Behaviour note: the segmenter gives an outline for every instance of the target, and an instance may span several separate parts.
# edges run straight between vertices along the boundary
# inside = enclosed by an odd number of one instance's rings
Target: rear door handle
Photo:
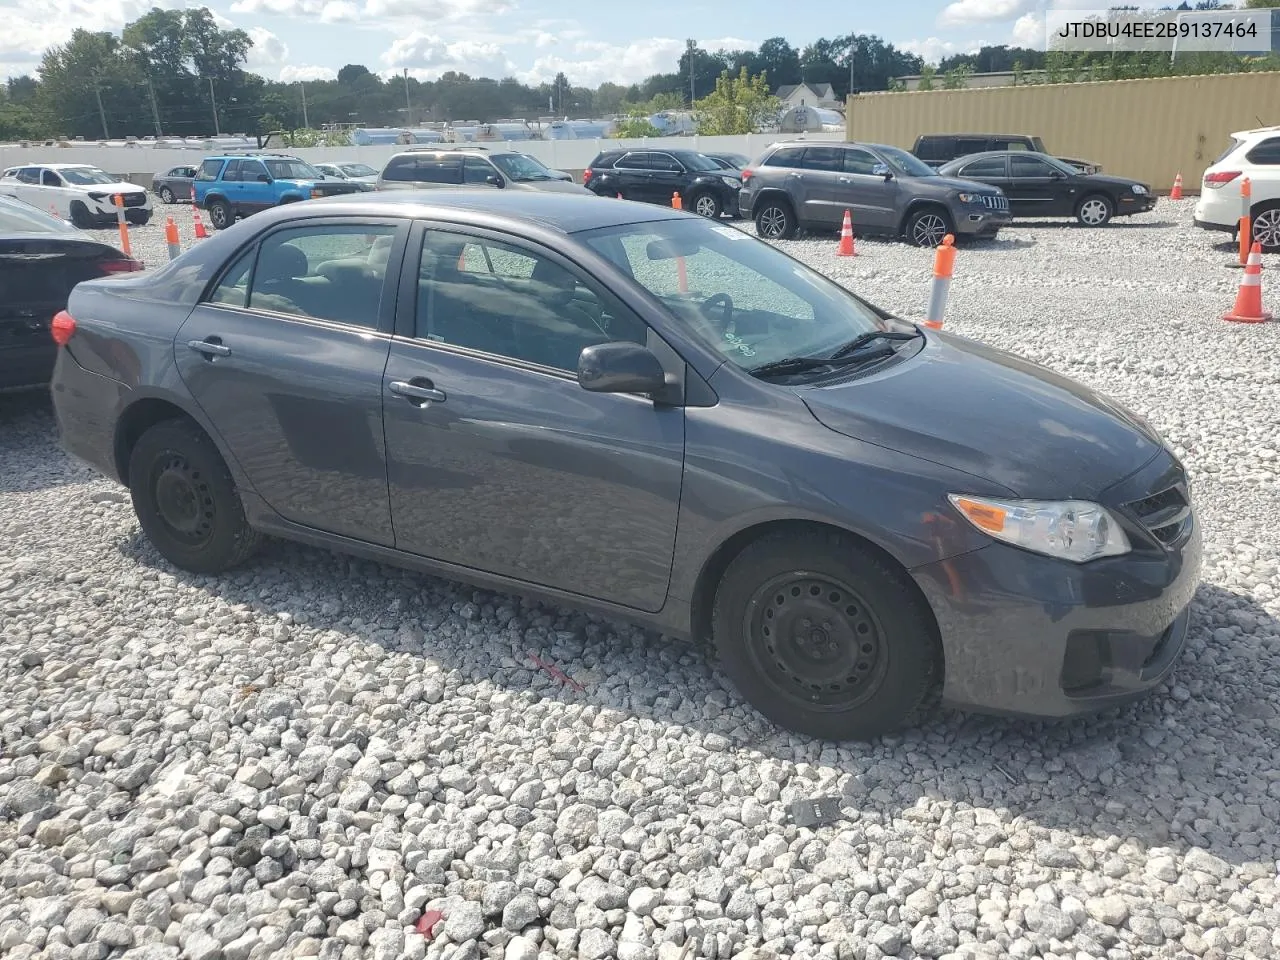
[[[852,182],[850,178],[846,177],[838,177],[838,183],[848,183]]]
[[[389,384],[390,390],[416,405],[423,406],[431,402],[446,402],[446,393],[435,388],[431,381],[416,377],[414,381],[394,381]]]
[[[788,174],[788,178],[799,178],[803,175],[796,172],[792,172]]]
[[[194,340],[188,341],[188,348],[207,357],[218,356],[222,357],[231,356],[231,349],[224,345],[217,338],[211,337],[204,340]]]

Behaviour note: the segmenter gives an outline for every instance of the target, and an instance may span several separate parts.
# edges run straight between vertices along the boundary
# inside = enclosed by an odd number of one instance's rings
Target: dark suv
[[[849,210],[857,233],[904,237],[918,246],[937,246],[948,233],[959,236],[993,236],[1012,219],[1007,199],[1000,189],[977,182],[943,177],[912,155],[894,146],[860,143],[795,141],[773,144],[758,162],[744,170],[740,201],[743,217],[754,218],[758,234],[767,239],[790,239],[798,229],[829,229],[841,227],[845,210]]]
[[[955,159],[973,154],[993,151],[1024,150],[1043,154],[1048,152],[1041,138],[1037,136],[1006,134],[928,134],[917,137],[912,153],[929,165],[936,168]],[[1089,175],[1101,172],[1101,165],[1090,161],[1070,158],[1058,157],[1062,161]]]
[[[595,158],[583,174],[583,184],[595,194],[670,206],[674,194],[679,194],[684,208],[714,219],[726,214],[736,217],[739,212],[738,194],[744,184],[738,172],[726,169],[709,157],[695,151],[638,149],[604,151]]]

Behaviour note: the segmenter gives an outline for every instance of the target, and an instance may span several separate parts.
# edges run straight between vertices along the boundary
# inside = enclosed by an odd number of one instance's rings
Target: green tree
[[[744,68],[733,78],[726,69],[717,80],[715,90],[695,103],[699,133],[705,135],[735,135],[755,133],[776,122],[780,108],[780,100],[770,92],[764,73],[751,77]]]
[[[943,73],[942,82],[943,89],[963,89],[967,87],[969,78],[973,75],[973,67],[962,63]]]
[[[921,91],[931,91],[934,89],[933,82],[936,72],[935,67],[926,65],[920,71],[920,78],[917,89]]]

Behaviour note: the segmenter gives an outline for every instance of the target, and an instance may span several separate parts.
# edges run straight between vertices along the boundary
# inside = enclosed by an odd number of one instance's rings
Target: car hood
[[[104,193],[113,195],[118,193],[125,194],[146,193],[145,188],[131,182],[123,181],[116,181],[112,183],[84,185],[76,185],[74,189],[92,193]]]
[[[938,176],[917,178],[922,182],[946,189],[962,190],[985,194],[996,194],[1000,192],[998,188],[984,182],[955,177],[940,175]]]
[[[1149,189],[1149,185],[1135,178],[1127,178],[1111,175],[1093,174],[1080,177],[1082,181],[1100,186],[1105,185],[1120,189],[1126,189],[1134,184],[1140,184]]]
[[[1079,383],[1012,354],[959,337],[934,333],[919,354],[881,374],[837,386],[797,388],[797,392],[819,422],[838,433],[967,472],[1002,486],[1021,497],[1044,499],[1091,498],[1149,462],[1162,449],[1162,440],[1129,410]]]

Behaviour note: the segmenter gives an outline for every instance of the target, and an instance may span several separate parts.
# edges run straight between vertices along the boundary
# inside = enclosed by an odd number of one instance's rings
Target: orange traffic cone
[[[672,199],[672,207],[676,209],[682,209],[682,199],[679,192],[673,192]]]
[[[195,239],[201,239],[206,238],[208,234],[206,229],[199,214],[198,208],[193,204],[192,208],[195,233]]]
[[[1179,200],[1183,199],[1183,185],[1181,173],[1177,172],[1169,197],[1172,200]]]
[[[854,244],[851,216],[850,210],[845,209],[840,240],[836,255],[844,257],[856,256],[856,252]]]
[[[1261,244],[1255,241],[1249,254],[1233,310],[1223,316],[1222,320],[1245,323],[1257,323],[1270,321],[1273,317],[1271,313],[1263,309],[1261,279],[1262,267]]]

